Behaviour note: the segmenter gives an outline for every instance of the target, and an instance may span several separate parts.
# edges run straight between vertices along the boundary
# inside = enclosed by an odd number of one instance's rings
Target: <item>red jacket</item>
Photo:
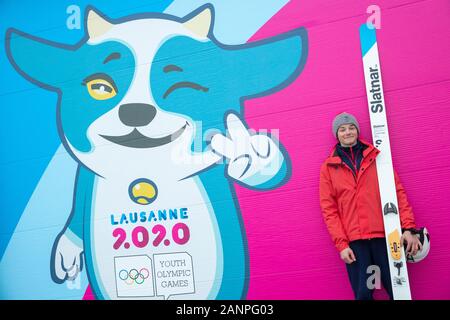
[[[356,178],[351,170],[341,159],[334,148],[331,154],[321,166],[320,179],[320,203],[324,219],[333,241],[339,252],[348,247],[348,243],[355,240],[385,237],[380,195],[375,159],[380,151],[367,142],[360,140],[367,147],[363,152],[363,158]],[[402,229],[416,228],[412,209],[407,200],[407,196],[396,172],[394,172],[401,225]]]

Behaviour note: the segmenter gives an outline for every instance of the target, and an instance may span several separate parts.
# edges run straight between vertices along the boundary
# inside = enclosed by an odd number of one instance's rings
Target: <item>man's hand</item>
[[[403,247],[406,240],[407,245],[406,251],[406,255],[412,255],[412,256],[416,255],[419,250],[422,250],[422,245],[419,240],[418,237],[414,236],[410,231],[405,231],[402,236],[400,242]]]
[[[341,259],[345,261],[345,263],[350,264],[357,260],[351,248],[349,247],[340,252],[340,255]]]

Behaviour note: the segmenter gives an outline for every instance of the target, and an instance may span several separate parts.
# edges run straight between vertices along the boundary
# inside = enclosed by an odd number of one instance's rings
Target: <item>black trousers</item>
[[[371,276],[370,280],[374,279],[375,269],[377,268],[368,268],[371,266],[378,266],[380,271],[380,279],[391,300],[393,299],[388,259],[385,238],[377,238],[369,240],[358,240],[350,242],[349,245],[356,257],[356,261],[350,264],[346,264],[348,274],[355,297],[356,300],[373,300],[373,281],[369,281],[369,286],[367,281]]]

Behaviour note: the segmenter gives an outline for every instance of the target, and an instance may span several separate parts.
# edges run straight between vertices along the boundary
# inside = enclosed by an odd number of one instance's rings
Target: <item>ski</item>
[[[405,254],[403,246],[400,245],[400,239],[402,232],[397,199],[389,136],[388,126],[384,98],[379,57],[376,36],[376,30],[372,25],[364,24],[360,28],[360,38],[363,62],[366,91],[369,109],[371,129],[374,146],[382,152],[377,156],[376,163],[381,201],[382,212],[384,224],[390,271],[393,296],[394,300],[411,300],[410,288]]]

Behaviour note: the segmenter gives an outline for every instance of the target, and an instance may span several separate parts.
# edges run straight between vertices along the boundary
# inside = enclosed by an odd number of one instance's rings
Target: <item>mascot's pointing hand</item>
[[[234,113],[229,113],[226,117],[227,137],[220,133],[213,136],[211,140],[211,146],[213,151],[228,159],[227,173],[230,177],[247,185],[254,186],[259,186],[270,180],[279,173],[284,162],[284,158],[276,142],[270,137],[266,135],[253,132],[247,128],[240,116]]]

